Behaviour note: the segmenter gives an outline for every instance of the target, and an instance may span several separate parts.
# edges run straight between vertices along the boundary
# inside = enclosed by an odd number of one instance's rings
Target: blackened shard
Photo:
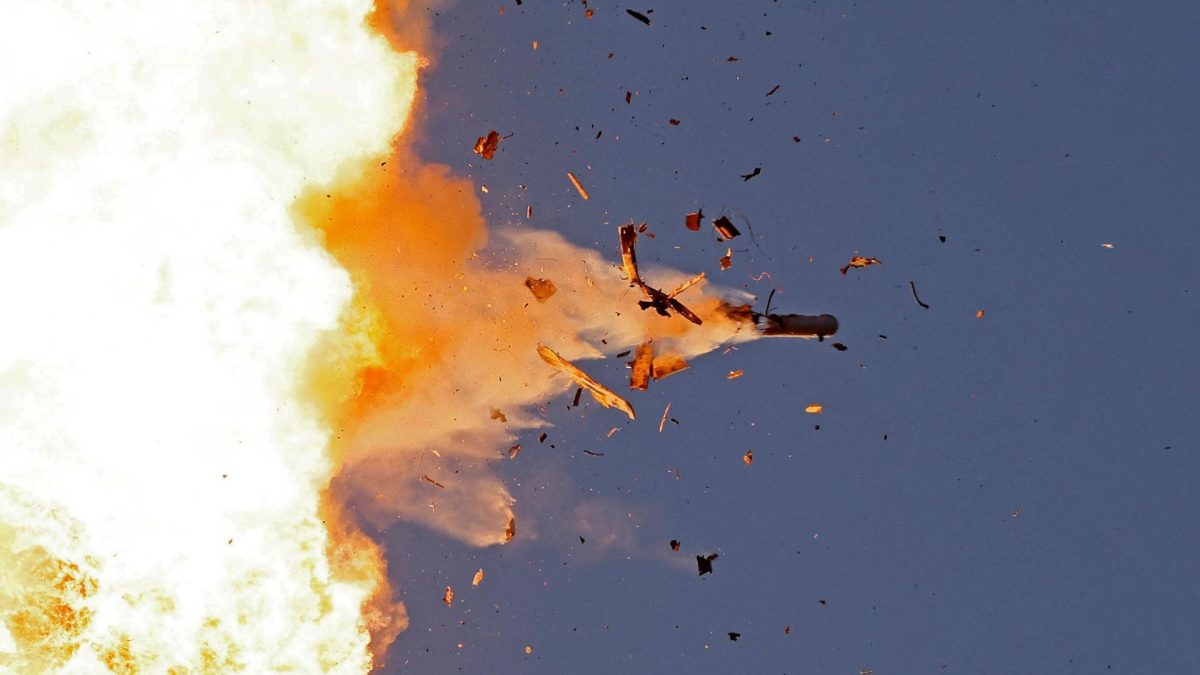
[[[701,576],[713,572],[713,567],[712,562],[719,557],[719,554],[713,553],[706,556],[697,555],[696,557],[698,568],[698,575]]]
[[[741,634],[738,632],[728,632],[728,636],[731,641],[736,641],[740,638]]]
[[[647,25],[651,24],[650,18],[640,12],[631,9],[627,9],[626,13],[638,20]]]
[[[572,407],[577,407],[580,405],[580,401],[583,390],[583,387],[578,387],[573,398]]]
[[[775,93],[780,89],[781,85],[777,84],[766,94],[767,97],[771,96]]]
[[[928,310],[930,306],[921,300],[918,296],[914,281],[910,281],[910,287],[912,294],[918,305]]]
[[[736,228],[730,219],[726,216],[722,216],[712,221],[712,225],[723,239],[731,239],[740,235],[740,231]]]
[[[675,539],[669,541],[669,545],[672,551],[679,551],[681,546],[681,542]]]
[[[750,173],[741,175],[741,177],[744,181],[748,181],[757,176],[761,174],[762,170],[761,167],[755,167]]]
[[[831,346],[835,349],[839,351],[845,351],[849,348],[842,343],[838,342],[834,342]]]
[[[539,344],[537,348],[537,353],[544,362],[566,374],[578,384],[589,391],[596,400],[606,407],[613,407],[626,413],[630,419],[635,419],[635,414],[631,405],[623,398],[586,374],[572,363],[550,348]]]

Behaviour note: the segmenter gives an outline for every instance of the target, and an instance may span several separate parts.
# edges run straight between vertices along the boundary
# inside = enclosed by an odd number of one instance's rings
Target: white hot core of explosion
[[[303,358],[321,331],[332,328],[351,291],[348,277],[289,217],[289,205],[305,186],[331,178],[339,164],[385,151],[407,116],[416,83],[416,55],[394,53],[364,26],[368,0],[272,1],[0,0],[0,276],[0,671],[109,672],[114,657],[143,671],[365,672],[370,662],[360,606],[372,589],[332,579],[325,553],[328,535],[318,516],[318,496],[329,477],[328,432],[293,395]],[[80,595],[75,632],[30,645],[28,616],[35,591],[14,560],[67,560],[95,580],[95,588]]]

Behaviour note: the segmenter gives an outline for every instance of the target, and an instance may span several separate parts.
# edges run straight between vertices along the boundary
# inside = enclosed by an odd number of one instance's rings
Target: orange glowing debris
[[[638,285],[642,283],[640,278],[636,260],[636,252],[635,247],[637,236],[636,229],[633,224],[619,226],[619,232],[623,269],[631,285]]]
[[[531,655],[533,652],[533,647],[528,645],[524,647],[524,653],[527,655]]]
[[[537,352],[544,362],[565,373],[592,394],[593,398],[606,407],[613,407],[626,413],[630,419],[635,419],[635,414],[631,405],[624,399],[592,378],[553,350],[539,343],[537,347]]]
[[[821,414],[823,411],[823,406],[820,404],[811,404],[805,407],[805,412],[809,414]]]
[[[515,459],[521,451],[523,447],[522,444],[515,444],[508,449],[508,457],[511,459]]]
[[[439,482],[435,480],[426,474],[422,474],[421,480],[430,484],[438,488],[444,489],[445,486]]]
[[[507,423],[507,416],[503,412],[496,408],[490,408],[490,417],[492,420],[496,420],[502,423]]]
[[[727,375],[727,379],[731,380],[739,378],[744,375],[744,370],[739,369],[737,370],[731,370]]]
[[[985,312],[982,308],[975,313],[976,318],[982,318],[985,316]]]
[[[874,265],[882,265],[883,263],[877,258],[873,257],[853,256],[847,264],[847,265],[841,268],[840,269],[842,275],[846,275],[849,269],[854,268],[863,268]]]
[[[667,298],[674,298],[704,279],[707,275],[703,272],[701,272],[682,284],[670,293],[668,294]]]
[[[732,253],[733,253],[731,248],[727,248],[727,252],[723,257],[719,259],[720,268],[722,271],[727,270],[732,266]]]
[[[1104,243],[1103,242],[1102,247],[1108,249],[1113,249],[1114,245],[1111,243]]]
[[[447,585],[443,597],[443,601],[448,607],[452,605],[454,597],[454,592],[451,586]]]
[[[652,373],[653,349],[652,345],[648,342],[639,346],[634,359],[630,364],[631,369],[630,384],[630,388],[644,391],[648,389]]]
[[[474,152],[482,157],[486,160],[492,160],[497,150],[500,139],[498,132],[494,130],[490,130],[486,136],[479,137],[474,147]]]
[[[740,231],[736,228],[730,219],[726,216],[722,216],[712,221],[713,226],[723,239],[731,239],[740,235]]]
[[[479,568],[475,573],[472,580],[472,586],[476,587],[480,585],[484,579],[485,575],[483,568]]]
[[[746,465],[750,465],[754,462],[753,454],[753,450],[747,450],[743,457],[743,461]]]
[[[676,355],[662,355],[654,357],[651,366],[651,374],[653,379],[660,380],[680,371],[687,369],[689,365],[687,361],[681,357]]]
[[[524,282],[526,286],[538,301],[543,303],[557,292],[557,288],[553,282],[547,279],[527,277]]]
[[[510,516],[504,534],[504,543],[508,543],[514,539],[516,533],[515,516]]]
[[[672,403],[669,401],[664,410],[659,422],[658,430],[660,433],[664,431],[665,426]]]
[[[567,172],[567,176],[580,195],[585,200],[589,200],[590,196],[581,183],[574,174],[573,172]]]
[[[539,45],[539,44],[538,40],[533,40],[532,43],[533,50],[537,50]]]
[[[685,227],[692,231],[699,231],[701,227],[701,222],[703,218],[703,214],[702,209],[692,213],[685,214]]]

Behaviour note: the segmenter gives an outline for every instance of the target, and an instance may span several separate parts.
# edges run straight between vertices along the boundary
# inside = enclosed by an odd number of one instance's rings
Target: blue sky
[[[423,155],[489,186],[481,201],[493,227],[521,222],[530,203],[536,225],[617,257],[615,225],[647,221],[658,238],[641,241],[641,260],[708,274],[721,284],[773,299],[777,311],[837,314],[846,352],[816,341],[764,340],[702,358],[636,400],[647,413],[635,423],[593,404],[569,411],[570,391],[550,402],[551,436],[499,467],[538,535],[482,551],[400,524],[386,533],[393,575],[412,616],[385,672],[950,673],[1147,672],[1179,668],[1200,658],[1193,633],[1200,620],[1194,485],[1200,475],[1197,358],[1196,214],[1200,211],[1199,14],[1193,3],[1157,3],[667,2],[637,7],[600,2],[547,3],[505,1],[444,7],[434,21],[443,43],[426,80]],[[683,214],[701,207],[753,223],[737,243],[732,270],[715,271],[726,245],[682,227]],[[492,163],[471,154],[474,139],[492,129],[508,135]],[[440,601],[445,584],[464,585],[480,566],[488,578],[448,608]],[[876,256],[885,264],[839,274],[851,255]],[[697,577],[694,555],[721,552],[712,575]],[[593,198],[582,203],[564,176],[578,174]],[[678,424],[657,432],[658,413],[669,401]],[[616,362],[587,368],[617,382],[624,368]],[[625,13],[653,10],[649,27]]]

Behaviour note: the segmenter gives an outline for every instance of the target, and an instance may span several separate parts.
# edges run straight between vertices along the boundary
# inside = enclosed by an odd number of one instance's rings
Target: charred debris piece
[[[676,313],[695,324],[702,325],[702,320],[675,297],[705,277],[702,273],[686,282],[670,294],[647,284],[641,279],[636,260],[637,227],[631,223],[619,227],[620,244],[624,271],[631,285],[638,287],[648,299],[637,302],[643,310],[654,308],[661,316],[670,316],[672,312]]]
[[[639,21],[647,25],[651,24],[650,18],[644,14],[638,11],[631,9],[626,9],[627,14],[628,14]]]
[[[841,268],[840,269],[842,275],[846,275],[849,269],[854,268],[863,268],[874,265],[883,265],[882,261],[875,257],[853,256],[847,264],[847,265]]]
[[[712,562],[720,556],[716,553],[712,553],[704,556],[698,554],[696,557],[698,568],[698,575],[701,576],[713,572],[713,567]]]
[[[726,216],[722,216],[712,221],[712,225],[723,239],[728,240],[740,235],[740,231],[734,225],[730,219]]]

